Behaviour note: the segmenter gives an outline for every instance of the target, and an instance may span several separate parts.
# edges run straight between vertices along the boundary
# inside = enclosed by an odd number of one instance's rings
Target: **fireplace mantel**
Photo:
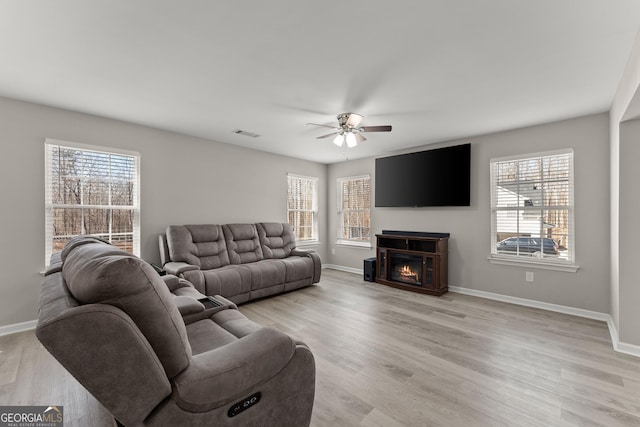
[[[391,231],[383,230],[383,234],[377,234],[376,261],[376,282],[401,289],[434,295],[442,295],[448,291],[448,233],[414,232]]]

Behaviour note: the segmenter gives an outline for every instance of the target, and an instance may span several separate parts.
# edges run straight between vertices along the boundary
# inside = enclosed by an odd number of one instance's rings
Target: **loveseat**
[[[296,248],[295,236],[289,223],[236,224],[170,225],[159,239],[160,253],[164,270],[171,274],[182,277],[192,283],[197,290],[207,295],[220,295],[236,303],[240,303],[307,286],[319,282],[321,273],[321,260],[315,252]]]
[[[309,426],[316,380],[314,358],[307,346],[274,329],[262,327],[244,317],[233,303],[219,296],[199,300],[202,295],[187,282],[171,275],[164,279],[146,262],[97,239],[79,237],[71,240],[60,254],[55,254],[41,286],[40,309],[36,335],[49,352],[124,426]]]

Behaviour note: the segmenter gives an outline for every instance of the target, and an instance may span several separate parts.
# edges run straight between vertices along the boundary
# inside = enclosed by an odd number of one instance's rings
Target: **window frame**
[[[54,147],[119,156],[128,156],[134,158],[133,197],[133,205],[111,205],[109,196],[109,204],[90,205],[82,203],[76,206],[90,206],[94,209],[120,209],[133,211],[132,232],[132,254],[139,257],[141,236],[140,215],[141,176],[140,171],[141,156],[138,152],[116,148],[92,145],[46,138],[44,142],[45,184],[45,266],[49,265],[50,258],[53,253],[53,213],[55,208],[64,208],[66,204],[53,203],[52,176],[52,164],[49,156],[50,150]]]
[[[336,243],[337,245],[367,248],[371,248],[373,247],[371,235],[371,215],[372,189],[371,176],[367,174],[365,175],[343,177],[336,178],[337,200],[337,213],[338,215]],[[369,217],[369,235],[368,239],[351,239],[343,237],[344,212],[343,207],[343,187],[345,182],[362,180],[365,179],[369,181],[369,204],[367,210]],[[359,225],[359,228],[364,229],[363,225]]]
[[[292,211],[311,212],[312,216],[312,235],[311,239],[301,239],[297,234],[293,224],[289,223],[292,227],[296,238],[296,246],[306,246],[317,245],[319,244],[318,229],[318,194],[319,178],[310,176],[306,176],[292,173],[287,173],[287,195],[286,199],[287,221],[289,221],[289,213]],[[289,196],[290,187],[289,183],[290,178],[301,180],[306,180],[312,183],[312,210],[296,209],[289,209]]]
[[[491,221],[490,240],[490,254],[488,258],[491,263],[496,264],[528,267],[569,272],[576,272],[580,267],[576,265],[575,228],[575,200],[574,196],[575,190],[574,153],[573,149],[558,150],[495,158],[490,159],[490,180],[489,184],[490,194],[490,217]],[[534,206],[523,201],[523,206],[507,207],[497,207],[497,170],[498,164],[508,162],[521,162],[569,155],[569,191],[567,205],[543,206]],[[502,254],[497,251],[498,217],[498,212],[515,212],[516,216],[521,212],[524,216],[528,212],[547,210],[561,210],[566,209],[568,214],[567,245],[570,249],[567,254],[567,259],[544,257],[533,257],[529,255]],[[518,223],[518,236],[520,228]]]

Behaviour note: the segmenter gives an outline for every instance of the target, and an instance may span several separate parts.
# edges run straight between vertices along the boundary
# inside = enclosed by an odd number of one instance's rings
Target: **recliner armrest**
[[[204,305],[196,299],[191,297],[187,296],[174,295],[172,300],[178,309],[182,316],[203,312],[205,309]]]
[[[315,251],[310,249],[306,249],[294,248],[291,251],[291,255],[294,256],[308,256],[312,253],[315,253]]]
[[[177,276],[186,271],[199,270],[198,266],[190,264],[183,262],[169,262],[163,265],[163,269],[169,274]]]
[[[309,257],[313,260],[314,266],[314,274],[312,280],[313,283],[318,283],[320,279],[322,266],[321,264],[321,260],[318,254],[313,250],[308,250],[296,248],[293,248],[290,255],[295,256]]]
[[[173,397],[180,407],[188,411],[197,412],[205,412],[236,400],[246,394],[257,385],[264,382],[278,374],[290,361],[296,349],[296,344],[289,336],[272,328],[264,327],[236,341],[210,351],[193,356],[189,367],[174,378]]]

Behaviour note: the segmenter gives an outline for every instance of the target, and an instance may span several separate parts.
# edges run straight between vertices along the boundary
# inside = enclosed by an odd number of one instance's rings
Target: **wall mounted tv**
[[[375,159],[375,207],[418,207],[441,206],[470,206],[470,144],[460,145]]]

